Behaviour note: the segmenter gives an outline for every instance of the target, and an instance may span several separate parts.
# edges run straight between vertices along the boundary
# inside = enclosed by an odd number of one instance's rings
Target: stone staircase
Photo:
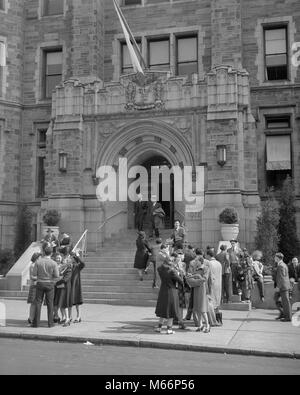
[[[137,234],[135,230],[128,230],[125,232],[121,232],[105,242],[103,248],[98,252],[90,252],[84,261],[86,266],[81,274],[84,303],[125,305],[142,306],[155,306],[159,289],[152,289],[153,272],[151,267],[148,274],[144,276],[144,281],[139,281],[137,270],[133,268],[136,247],[135,242]],[[28,291],[29,286],[25,286],[22,291],[0,291],[0,298],[19,300],[23,300],[27,299]],[[163,230],[161,237],[164,239],[168,238],[170,234],[170,230]]]

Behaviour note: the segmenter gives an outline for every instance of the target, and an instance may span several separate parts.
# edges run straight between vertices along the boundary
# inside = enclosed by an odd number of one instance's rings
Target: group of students
[[[173,334],[173,324],[178,324],[179,329],[186,329],[185,320],[190,320],[192,315],[197,332],[209,333],[212,326],[222,326],[222,313],[218,310],[221,304],[222,284],[222,265],[215,259],[213,249],[207,249],[206,254],[199,248],[194,252],[190,249],[184,253],[181,249],[173,250],[170,254],[170,249],[167,245],[161,244],[158,256],[157,267],[161,282],[157,302],[155,313],[159,320],[158,325],[154,331],[161,333],[164,322],[166,319],[167,329],[166,334]],[[187,307],[187,314],[184,319],[183,309]]]
[[[56,324],[61,324],[66,327],[70,325],[72,321],[76,323],[81,323],[80,307],[83,303],[80,272],[85,266],[78,252],[73,252],[70,245],[64,245],[60,247],[54,252],[52,243],[44,240],[40,253],[34,253],[31,259],[30,274],[30,285],[27,303],[30,304],[28,323],[30,327],[40,327],[41,308],[44,301],[47,306],[48,320],[48,327],[52,327]],[[76,318],[72,320],[72,309],[74,305],[76,308]]]
[[[190,320],[192,316],[198,331],[206,333],[210,332],[212,326],[222,326],[222,314],[219,310],[221,303],[231,303],[233,295],[240,295],[242,302],[250,302],[252,295],[252,291],[256,281],[262,303],[264,300],[264,266],[262,262],[263,254],[257,250],[250,254],[246,248],[240,249],[236,240],[230,240],[231,247],[227,248],[225,244],[220,246],[220,252],[216,255],[213,247],[207,246],[206,253],[201,249],[195,249],[189,245],[185,249],[183,243],[184,233],[179,225],[179,221],[176,221],[176,229],[170,243],[163,244],[160,238],[156,239],[156,244],[151,246],[144,232],[138,232],[137,247],[134,267],[138,269],[140,280],[143,280],[143,274],[147,274],[150,266],[153,265],[153,288],[160,288],[155,312],[159,320],[159,324],[155,331],[161,332],[165,319],[167,323],[167,334],[175,333],[172,328],[174,323],[179,325],[179,329],[185,329],[184,320]],[[282,254],[278,253],[274,258],[274,271],[273,276],[275,287],[274,299],[277,307],[280,312],[278,319],[285,321],[291,321],[291,308],[289,300],[289,295],[292,283],[300,280],[300,266],[296,257],[290,266],[285,265]],[[183,308],[187,308],[187,315],[183,318]],[[294,278],[290,278],[292,269]]]

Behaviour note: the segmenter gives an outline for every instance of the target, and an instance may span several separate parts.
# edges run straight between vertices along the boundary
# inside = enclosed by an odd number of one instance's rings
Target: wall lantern
[[[62,172],[66,172],[67,170],[67,153],[63,152],[59,152],[59,171]]]
[[[217,148],[217,163],[222,167],[226,164],[227,158],[227,149],[226,145],[218,145]]]

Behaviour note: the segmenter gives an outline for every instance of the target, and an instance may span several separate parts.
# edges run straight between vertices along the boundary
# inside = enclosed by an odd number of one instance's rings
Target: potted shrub
[[[219,215],[219,221],[221,224],[221,230],[222,240],[225,241],[229,241],[233,239],[236,240],[238,236],[239,232],[238,215],[237,211],[234,208],[230,207],[226,207]]]
[[[60,220],[61,216],[61,214],[56,210],[51,209],[53,210],[48,210],[43,217],[44,224],[46,224],[43,227],[43,236],[45,236],[49,228],[51,230],[57,238],[59,234],[59,227],[57,226]]]

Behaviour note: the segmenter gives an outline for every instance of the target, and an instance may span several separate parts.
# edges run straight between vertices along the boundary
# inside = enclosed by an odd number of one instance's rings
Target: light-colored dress
[[[209,269],[209,277],[208,281],[209,289],[209,294],[211,298],[213,306],[216,310],[221,304],[222,288],[222,267],[221,263],[214,258],[211,258],[208,263]]]

